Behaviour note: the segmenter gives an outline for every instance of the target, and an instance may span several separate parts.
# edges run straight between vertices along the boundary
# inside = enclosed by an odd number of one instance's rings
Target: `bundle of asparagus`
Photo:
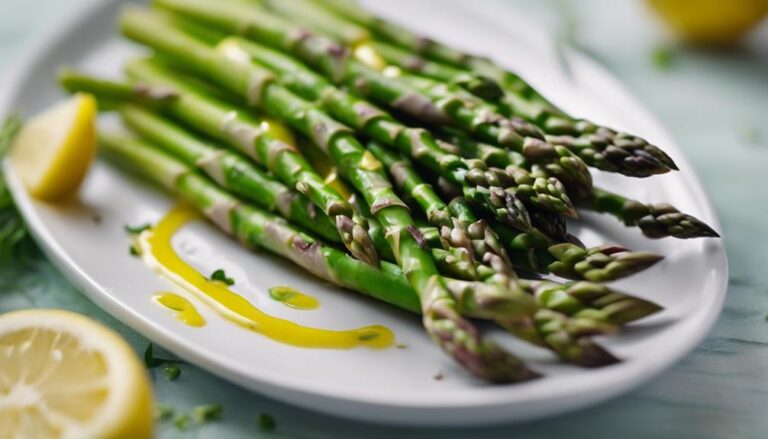
[[[259,246],[292,261],[325,280],[421,314],[426,331],[442,349],[475,376],[494,382],[520,382],[541,376],[520,359],[483,336],[471,319],[491,320],[518,338],[552,351],[564,361],[587,367],[605,366],[620,361],[592,339],[662,310],[659,305],[600,284],[642,271],[662,259],[657,255],[608,244],[588,249],[567,231],[565,217],[577,218],[577,207],[609,213],[653,238],[718,236],[708,225],[665,204],[644,204],[593,186],[588,166],[640,178],[677,169],[669,156],[644,140],[565,115],[519,78],[484,59],[460,53],[366,13],[348,0],[251,0],[156,0],[157,10],[126,9],[119,20],[123,35],[154,50],[153,57],[128,62],[125,81],[106,80],[67,70],[59,78],[68,91],[93,93],[106,109],[118,111],[131,135],[101,134],[102,146],[116,164],[131,167],[208,214],[213,222],[248,246]],[[272,130],[267,116],[289,127],[293,137]],[[318,169],[318,153],[333,165],[331,174]],[[548,274],[568,280],[543,279]]]

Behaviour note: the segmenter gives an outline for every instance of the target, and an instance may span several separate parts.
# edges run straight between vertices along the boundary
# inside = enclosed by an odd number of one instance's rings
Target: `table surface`
[[[161,371],[153,371],[157,401],[183,411],[207,402],[223,404],[223,420],[182,432],[166,422],[159,426],[158,438],[250,438],[258,435],[257,415],[268,412],[278,422],[276,437],[420,437],[427,434],[443,437],[603,437],[750,438],[764,437],[768,431],[768,300],[768,271],[762,266],[768,259],[768,192],[764,184],[763,166],[768,163],[768,24],[749,38],[741,47],[727,52],[686,49],[674,45],[639,2],[617,2],[608,0],[546,1],[508,0],[511,6],[533,16],[565,42],[584,50],[616,74],[670,129],[697,167],[720,215],[731,268],[728,296],[721,318],[704,343],[672,369],[636,391],[592,408],[559,417],[524,424],[476,429],[427,430],[386,427],[336,419],[282,404],[238,387],[185,363],[180,378],[170,383]],[[27,267],[0,267],[0,313],[29,307],[64,308],[90,315],[120,332],[140,354],[148,341],[101,311],[66,281],[48,262],[42,259]],[[0,20],[0,72],[10,66],[26,45],[66,8],[75,7],[85,0],[0,0],[4,5]],[[651,61],[653,51],[660,46],[671,47],[672,63],[667,69]]]

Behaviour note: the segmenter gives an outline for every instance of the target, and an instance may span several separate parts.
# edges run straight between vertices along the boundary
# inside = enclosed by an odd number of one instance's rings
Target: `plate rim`
[[[330,414],[377,422],[416,425],[435,425],[434,421],[422,421],[417,417],[380,416],[375,413],[377,409],[409,410],[417,408],[424,412],[450,409],[475,411],[514,405],[520,401],[509,401],[502,392],[486,393],[481,400],[455,402],[451,399],[429,401],[430,407],[423,407],[424,401],[404,401],[400,398],[363,398],[359,395],[350,395],[331,385],[316,384],[312,389],[300,388],[278,376],[261,373],[255,376],[244,368],[219,364],[210,353],[191,349],[185,346],[183,337],[161,330],[149,319],[135,313],[105,291],[59,246],[34,210],[33,203],[25,192],[6,159],[3,164],[12,195],[34,238],[48,258],[67,279],[74,284],[92,301],[105,311],[141,334],[211,373],[254,391],[307,408]],[[595,404],[615,397],[641,385],[666,370],[692,351],[710,332],[722,310],[726,295],[729,268],[723,240],[716,243],[724,255],[720,284],[716,286],[716,296],[711,307],[699,319],[696,334],[685,341],[677,351],[643,371],[635,374],[629,382],[614,382],[609,390],[582,395],[581,401],[571,401],[570,406],[561,404],[545,409],[540,408],[527,416],[492,419],[480,418],[474,425],[516,422],[551,416]],[[8,112],[25,75],[60,38],[64,38],[104,9],[122,1],[114,0],[86,0],[82,5],[69,11],[57,24],[49,28],[24,47],[15,65],[6,70],[0,92],[0,115]],[[684,181],[696,196],[695,202],[701,213],[718,231],[722,229],[712,202],[689,158],[652,114],[609,72],[586,55],[570,50],[568,56],[592,69],[611,82],[611,87],[635,106],[633,110],[667,138],[679,161],[685,165]],[[319,399],[341,405],[356,404],[358,408],[353,413],[312,403]],[[473,425],[462,416],[461,425]],[[366,410],[358,410],[360,404],[366,405]],[[585,389],[577,389],[568,393],[580,392]]]

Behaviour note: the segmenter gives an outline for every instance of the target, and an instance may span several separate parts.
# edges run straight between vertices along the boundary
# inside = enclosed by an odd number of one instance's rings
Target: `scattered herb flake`
[[[268,291],[271,299],[280,302],[284,302],[291,299],[295,294],[295,290],[289,287],[277,286],[279,287],[274,287],[269,289]]]
[[[444,376],[442,372],[437,372],[433,377],[434,380],[438,381],[443,380]]]
[[[144,224],[136,226],[125,225],[124,228],[126,232],[133,235],[137,235],[151,228],[151,224],[147,223]]]
[[[154,418],[160,421],[165,421],[170,419],[175,415],[175,411],[172,407],[162,404],[158,404],[155,408]]]
[[[257,421],[260,431],[265,432],[272,432],[277,428],[277,423],[275,419],[271,416],[267,414],[263,413],[258,415]]]
[[[211,421],[219,420],[223,412],[223,407],[219,404],[209,404],[195,407],[192,412],[192,415],[196,422],[200,424]]]
[[[144,355],[144,361],[147,368],[154,368],[164,364],[172,363],[175,361],[168,359],[154,357],[154,348],[152,343],[150,342],[145,350]]]
[[[184,414],[182,414],[175,418],[174,422],[174,426],[178,429],[182,431],[184,431],[188,428],[190,419],[188,415]]]
[[[374,340],[380,337],[380,333],[379,333],[375,331],[368,331],[358,336],[358,340],[363,341],[369,341]]]
[[[173,364],[172,364],[165,367],[164,370],[166,376],[170,381],[174,381],[179,377],[181,373],[181,369],[177,366]]]
[[[407,347],[407,345],[403,343],[399,343],[399,341],[396,345],[396,348],[401,349],[406,349]]]
[[[660,70],[669,70],[672,66],[674,62],[675,54],[671,48],[664,46],[658,46],[653,50],[652,55],[652,60],[656,68]]]
[[[761,143],[762,137],[759,132],[757,128],[753,125],[745,124],[741,130],[742,137],[745,142],[754,145]]]
[[[153,344],[149,343],[146,348],[144,354],[144,359],[145,365],[149,368],[153,367],[154,357],[153,348]]]
[[[132,256],[136,257],[140,256],[140,252],[139,251],[135,245],[130,245],[129,250],[129,254]]]
[[[229,286],[236,284],[233,278],[227,277],[225,271],[222,269],[217,269],[211,274],[210,279],[213,281],[219,281]]]

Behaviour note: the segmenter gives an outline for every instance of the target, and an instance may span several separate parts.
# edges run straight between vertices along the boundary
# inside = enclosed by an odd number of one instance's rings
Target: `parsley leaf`
[[[211,274],[210,279],[214,281],[219,281],[229,286],[235,285],[234,279],[228,277],[223,269],[218,269]]]

